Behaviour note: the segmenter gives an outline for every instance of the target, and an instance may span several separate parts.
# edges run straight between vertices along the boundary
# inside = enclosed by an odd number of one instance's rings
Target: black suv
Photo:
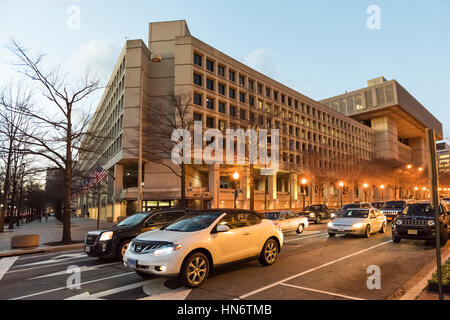
[[[313,221],[315,224],[319,224],[323,219],[327,219],[331,218],[331,213],[335,210],[331,210],[324,204],[315,204],[313,205],[307,206],[304,211],[297,213],[300,215],[307,217],[309,221]]]
[[[130,216],[112,227],[108,230],[99,230],[87,232],[84,248],[87,255],[102,258],[116,258],[121,259],[127,248],[131,240],[140,234],[148,231],[160,228],[185,215],[188,211],[184,209],[166,209],[164,210],[155,210],[148,212],[137,213]]]
[[[401,213],[404,210],[408,203],[406,201],[402,200],[396,200],[394,201],[387,201],[384,206],[381,210],[384,215],[386,216],[386,221],[390,221],[394,220],[397,215]]]
[[[403,212],[398,215],[393,222],[392,227],[392,236],[393,242],[398,243],[404,238],[407,239],[414,239],[425,240],[431,244],[435,242],[436,233],[435,232],[435,224],[436,222],[434,210],[429,202],[427,203],[416,203],[407,205]],[[446,205],[441,203],[439,207],[440,211],[439,224],[440,222],[440,235],[441,245],[445,245],[448,239],[449,215],[447,211]]]

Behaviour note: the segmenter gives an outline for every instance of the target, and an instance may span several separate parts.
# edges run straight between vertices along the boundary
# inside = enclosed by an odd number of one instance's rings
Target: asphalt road
[[[265,300],[288,299],[385,299],[413,276],[435,257],[435,248],[425,245],[423,241],[404,240],[399,244],[392,243],[390,229],[384,234],[374,233],[369,239],[343,235],[329,238],[326,229],[326,221],[320,225],[312,225],[300,236],[294,233],[286,234],[284,247],[275,264],[265,268],[256,261],[248,261],[215,269],[203,286],[192,290],[184,288],[176,278],[154,278],[149,280],[143,279],[123,267],[122,263],[113,261],[104,261],[88,257],[81,251],[47,253],[0,259],[0,299],[111,299],[261,299]],[[369,266],[378,266],[380,271],[381,289],[371,289],[367,288],[367,280],[370,275],[367,270]],[[67,288],[73,284],[77,274],[81,283],[79,288]],[[80,273],[69,272],[74,268],[79,268]]]

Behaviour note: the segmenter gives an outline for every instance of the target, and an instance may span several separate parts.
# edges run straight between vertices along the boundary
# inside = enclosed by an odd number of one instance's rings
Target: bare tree
[[[70,85],[67,77],[63,76],[57,67],[47,71],[42,65],[44,55],[31,56],[25,48],[14,40],[11,40],[10,50],[14,53],[18,61],[16,65],[26,77],[36,82],[41,87],[43,95],[49,103],[45,108],[28,107],[23,109],[12,108],[13,111],[30,118],[37,131],[32,134],[19,128],[18,131],[27,138],[29,147],[23,149],[22,151],[45,158],[64,172],[64,205],[62,242],[67,243],[71,242],[70,216],[71,212],[72,184],[74,162],[79,152],[88,150],[81,150],[80,142],[82,138],[89,134],[87,130],[90,118],[83,110],[82,105],[92,93],[99,89],[99,84],[98,80],[87,75],[76,85]],[[48,109],[54,109],[51,115]]]

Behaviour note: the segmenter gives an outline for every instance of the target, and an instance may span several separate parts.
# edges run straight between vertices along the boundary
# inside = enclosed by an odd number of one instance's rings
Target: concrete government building
[[[152,102],[179,95],[190,96],[189,117],[202,122],[204,129],[215,128],[224,131],[228,128],[248,128],[249,123],[265,125],[280,130],[280,170],[266,178],[257,165],[253,170],[255,210],[278,208],[301,208],[304,197],[307,203],[319,201],[310,182],[303,186],[300,181],[314,170],[326,172],[340,171],[366,160],[381,158],[391,158],[420,165],[426,164],[425,129],[431,126],[442,139],[442,124],[394,80],[379,78],[369,81],[369,87],[320,101],[316,101],[260,73],[192,36],[185,20],[150,23],[148,44],[138,40],[127,40],[91,122],[90,130],[107,134],[109,139],[101,144],[87,140],[83,142],[86,146],[95,148],[96,152],[80,155],[79,163],[81,171],[88,172],[101,165],[109,171],[107,182],[102,184],[100,217],[114,219],[136,212],[138,195],[138,166],[140,122],[140,105],[147,109],[142,112],[151,113]],[[250,208],[250,175],[248,166],[191,164],[186,167],[186,189],[189,207],[234,207],[234,188],[242,190],[236,202],[238,208]],[[145,133],[154,123],[142,120],[143,171],[142,204],[143,210],[177,205],[181,195],[179,177],[165,166],[151,161],[146,156],[152,150],[145,150],[147,141]],[[96,197],[87,193],[78,200],[80,211],[90,210],[91,217],[96,215]],[[320,198],[331,205],[338,204],[338,188],[328,184]],[[150,63],[152,55],[161,55],[160,63]],[[239,172],[239,178],[236,182],[232,177],[233,172]],[[361,200],[356,189],[354,200]],[[173,170],[179,170],[179,166],[173,165]]]

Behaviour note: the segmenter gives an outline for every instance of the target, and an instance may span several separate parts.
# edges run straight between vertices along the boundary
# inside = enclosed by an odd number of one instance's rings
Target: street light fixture
[[[367,202],[367,192],[368,184],[366,183],[363,184],[365,198],[365,202]]]
[[[236,210],[237,206],[237,199],[239,195],[239,192],[237,186],[237,182],[236,182],[239,178],[240,176],[238,172],[236,172],[238,171],[234,172],[232,176],[235,181],[235,185],[234,200],[234,207]]]
[[[143,117],[144,91],[144,79],[145,71],[147,67],[150,63],[159,63],[162,59],[161,55],[155,54],[157,55],[152,54],[149,61],[142,67],[141,75],[140,90],[140,94],[139,117],[139,142],[138,165],[138,184],[137,207],[137,212],[142,212],[143,188],[143,180],[142,178],[143,174],[142,170],[143,160],[143,122],[142,115]]]
[[[305,185],[307,184],[307,180],[306,178],[302,178],[301,180],[302,188],[303,204],[303,210],[305,210],[305,200],[306,192]]]
[[[380,185],[381,191],[381,201],[384,201],[384,190],[385,186],[382,184]]]
[[[423,170],[422,166],[421,168],[420,166],[418,169],[419,172],[422,172]]]
[[[411,169],[412,167],[411,163],[410,165],[409,163],[407,166],[407,169]]]
[[[340,200],[341,204],[341,209],[343,206],[343,190],[344,182],[342,181],[341,180],[338,184],[340,188],[340,196],[341,200],[340,198],[341,202]]]

